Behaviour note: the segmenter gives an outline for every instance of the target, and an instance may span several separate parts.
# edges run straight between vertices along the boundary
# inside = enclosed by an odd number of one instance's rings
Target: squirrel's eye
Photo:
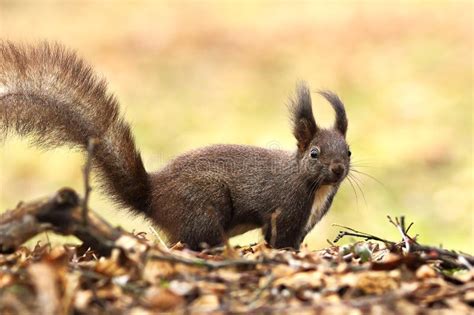
[[[318,158],[320,154],[320,152],[319,148],[315,147],[316,148],[312,148],[310,152],[310,157],[314,159]]]
[[[352,154],[350,150],[348,150],[348,157],[351,157],[351,153]]]

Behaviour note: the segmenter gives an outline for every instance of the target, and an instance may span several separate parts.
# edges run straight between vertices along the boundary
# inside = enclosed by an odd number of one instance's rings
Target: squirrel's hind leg
[[[179,222],[174,222],[175,231],[171,237],[175,243],[180,241],[194,250],[200,250],[206,247],[215,247],[223,244],[226,237],[226,228],[231,222],[233,215],[233,209],[230,194],[225,185],[221,185],[214,187],[214,191],[210,194],[204,190],[196,190],[197,184],[187,191],[194,197],[192,198],[179,198],[179,202],[173,206],[189,210],[179,212],[185,215],[179,218]],[[170,209],[168,210],[176,213],[176,209]]]
[[[207,247],[213,247],[221,245],[224,243],[226,237],[225,230],[226,221],[228,220],[225,209],[208,204],[209,205],[204,205],[189,212],[189,216],[185,222],[181,226],[179,240],[194,250],[200,250]]]

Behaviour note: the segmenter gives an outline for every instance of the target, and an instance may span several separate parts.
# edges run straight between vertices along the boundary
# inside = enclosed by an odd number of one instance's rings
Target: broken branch
[[[84,244],[93,248],[103,253],[109,253],[114,246],[114,241],[118,239],[124,233],[121,229],[113,227],[95,213],[91,211],[86,211],[88,226],[83,225],[83,204],[76,192],[68,188],[63,188],[51,197],[41,199],[37,201],[19,204],[16,209],[4,213],[0,219],[0,252],[11,252],[29,239],[38,234],[45,231],[50,230],[63,235],[74,235],[84,242]]]
[[[415,238],[410,237],[407,233],[410,228],[412,227],[413,223],[410,223],[406,229],[405,226],[405,220],[404,216],[394,218],[393,220],[389,215],[387,217],[390,223],[395,226],[402,236],[403,241],[402,243],[398,243],[386,240],[377,236],[356,230],[352,228],[340,225],[334,225],[345,229],[345,231],[340,231],[335,240],[334,241],[335,243],[346,236],[350,236],[363,238],[365,240],[373,240],[382,242],[393,247],[397,247],[401,244],[405,245],[404,249],[406,254],[416,252],[423,254],[422,258],[429,260],[438,260],[449,266],[466,269],[473,269],[474,261],[474,257],[467,254],[463,254],[437,247],[423,245],[418,243]]]

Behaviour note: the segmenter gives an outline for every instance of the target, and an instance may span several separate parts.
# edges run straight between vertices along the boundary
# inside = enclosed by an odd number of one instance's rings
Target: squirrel
[[[262,228],[265,240],[274,247],[298,249],[305,236],[327,212],[340,185],[349,172],[351,152],[346,141],[348,122],[343,104],[336,94],[326,91],[318,92],[332,105],[336,116],[334,126],[327,129],[319,127],[313,115],[310,91],[305,83],[298,83],[295,97],[291,97],[289,106],[293,130],[297,145],[294,150],[288,151],[241,145],[214,145],[197,149],[179,156],[154,173],[146,171],[139,151],[136,147],[130,126],[119,113],[118,100],[107,91],[106,81],[98,77],[88,65],[73,52],[56,43],[43,43],[35,45],[23,45],[4,41],[0,43],[0,136],[4,137],[11,133],[32,137],[35,144],[44,147],[68,145],[87,151],[89,139],[98,139],[92,155],[92,165],[104,189],[115,201],[137,213],[143,213],[166,234],[169,243],[183,242],[192,249],[200,249],[202,245],[215,246],[222,244],[227,238],[255,228]]]

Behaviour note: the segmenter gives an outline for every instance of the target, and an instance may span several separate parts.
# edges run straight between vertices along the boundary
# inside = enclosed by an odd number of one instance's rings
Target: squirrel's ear
[[[334,129],[338,130],[345,138],[347,130],[348,126],[348,122],[344,106],[342,102],[337,95],[329,91],[319,91],[319,94],[323,96],[332,106],[335,111],[336,115]]]
[[[302,152],[307,149],[314,137],[318,129],[318,127],[313,116],[310,92],[305,83],[298,83],[296,94],[296,99],[292,99],[290,107],[293,125],[293,133],[297,141],[298,149]]]

